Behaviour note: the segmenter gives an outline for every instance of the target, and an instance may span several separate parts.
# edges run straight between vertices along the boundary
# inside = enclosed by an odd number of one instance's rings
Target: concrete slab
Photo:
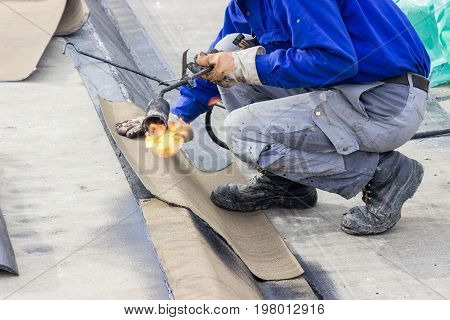
[[[323,192],[320,193],[319,204],[316,208],[300,212],[285,210],[272,210],[268,215],[272,222],[282,235],[305,269],[307,278],[318,294],[327,299],[436,299],[449,298],[450,256],[450,247],[447,242],[450,237],[450,222],[448,193],[450,188],[448,177],[450,169],[447,161],[450,151],[449,137],[431,139],[411,142],[402,148],[405,153],[425,164],[426,172],[424,183],[415,198],[408,202],[403,213],[403,218],[395,229],[383,235],[372,237],[352,237],[340,231],[340,218],[345,211],[361,201],[360,197],[347,201],[337,196]],[[211,2],[206,6],[202,0],[190,0],[188,7],[184,1],[168,0],[150,0],[146,1],[128,0],[129,4],[161,51],[173,70],[178,70],[182,51],[187,48],[191,48],[193,53],[206,49],[219,31],[223,18],[223,11],[228,1],[224,0]],[[449,91],[441,88],[439,92],[438,101],[447,112],[449,103],[442,103]],[[441,121],[436,121],[435,114],[428,117],[431,127],[442,125]],[[217,121],[220,125],[220,114]]]
[[[62,56],[63,39],[56,39],[51,43],[42,60],[38,71],[25,82],[0,84],[0,112],[2,116],[0,127],[0,201],[16,254],[21,273],[20,277],[0,276],[0,298],[25,299],[168,299],[169,295],[165,280],[148,235],[142,214],[106,136],[87,92],[69,56]]]

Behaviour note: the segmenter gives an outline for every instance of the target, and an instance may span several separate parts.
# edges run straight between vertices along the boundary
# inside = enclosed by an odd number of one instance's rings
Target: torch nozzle
[[[147,115],[143,122],[143,126],[147,132],[152,133],[151,130],[152,125],[162,125],[167,128],[168,124],[168,121],[170,109],[170,104],[164,99],[160,97],[150,100],[147,110]]]

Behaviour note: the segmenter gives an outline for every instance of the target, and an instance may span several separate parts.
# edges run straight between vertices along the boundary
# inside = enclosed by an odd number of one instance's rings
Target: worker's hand
[[[262,84],[259,78],[256,66],[256,56],[265,54],[265,49],[261,46],[257,46],[246,49],[230,52],[208,53],[210,54],[200,53],[196,58],[196,63],[201,66],[206,67],[213,67],[212,71],[205,75],[203,78],[223,87],[228,88],[237,83],[243,83],[251,85],[262,85]]]
[[[232,52],[227,52],[205,53],[201,52],[196,58],[196,63],[201,66],[206,67],[213,67],[212,71],[201,77],[223,87],[230,87],[236,83],[235,81],[231,81],[227,75],[231,74],[236,68],[234,64],[234,60]]]
[[[139,117],[131,120],[127,120],[116,124],[116,130],[119,135],[124,136],[128,138],[133,138],[144,135],[145,131],[142,125],[142,123],[145,117]]]

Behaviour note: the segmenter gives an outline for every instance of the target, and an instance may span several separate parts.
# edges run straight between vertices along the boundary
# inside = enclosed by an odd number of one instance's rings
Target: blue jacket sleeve
[[[181,118],[186,122],[191,122],[203,113],[208,111],[210,107],[210,102],[214,100],[215,98],[220,96],[216,85],[204,79],[196,79],[192,88],[183,85],[180,90],[180,97],[176,103],[171,108],[171,112]]]
[[[284,31],[290,35],[292,48],[285,50],[277,50],[269,54],[257,56],[256,65],[260,80],[263,84],[277,87],[290,88],[322,87],[339,82],[354,76],[358,70],[358,64],[355,50],[343,20],[336,0],[317,0],[313,1],[295,0],[277,0],[272,2],[276,13]]]
[[[193,88],[182,86],[180,92],[181,96],[177,102],[171,107],[171,112],[182,118],[185,122],[190,122],[197,118],[201,114],[209,110],[211,101],[221,97],[216,85],[208,81],[201,79],[195,79]],[[211,45],[209,49],[213,48],[222,38],[228,34],[235,33],[251,33],[251,29],[244,17],[237,6],[234,0],[231,0],[225,12],[224,24],[216,39]]]

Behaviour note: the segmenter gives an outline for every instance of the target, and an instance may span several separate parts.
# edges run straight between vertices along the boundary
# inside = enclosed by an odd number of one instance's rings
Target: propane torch
[[[210,72],[214,67],[209,67],[205,68],[198,66],[195,62],[187,63],[187,57],[188,49],[183,53],[182,62],[182,76],[180,80],[173,84],[161,90],[156,98],[151,100],[148,105],[145,118],[142,124],[146,132],[151,133],[151,124],[162,125],[167,128],[169,119],[170,107],[168,101],[164,99],[164,95],[168,92],[178,88],[184,85],[192,86],[195,79]],[[193,74],[191,75],[187,74],[188,69]]]

